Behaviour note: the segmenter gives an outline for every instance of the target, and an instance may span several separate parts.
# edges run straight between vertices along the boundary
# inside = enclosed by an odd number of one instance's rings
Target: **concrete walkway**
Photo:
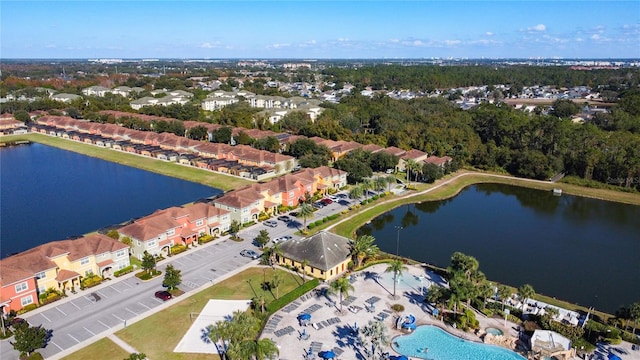
[[[111,335],[106,336],[116,344],[126,351],[131,354],[136,353],[140,353],[140,352],[118,337],[114,334],[109,334]]]

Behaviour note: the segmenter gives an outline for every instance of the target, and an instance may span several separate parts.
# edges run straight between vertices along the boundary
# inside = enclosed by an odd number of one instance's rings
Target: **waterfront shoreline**
[[[372,219],[391,210],[400,206],[427,201],[438,201],[453,197],[469,186],[481,183],[497,183],[551,191],[555,188],[560,188],[567,194],[636,205],[640,205],[640,195],[631,193],[620,192],[612,190],[587,188],[575,185],[530,179],[518,178],[512,176],[467,170],[460,170],[441,179],[432,184],[418,184],[418,191],[409,191],[405,194],[380,201],[355,212],[333,224],[329,225],[326,229],[347,237],[352,237],[356,230]],[[140,166],[142,162],[137,155],[126,154],[64,139],[51,138],[47,135],[37,134],[2,136],[9,141],[18,141],[25,140],[59,148],[145,170],[190,181],[220,188],[227,191],[241,187],[248,181],[222,174],[215,173],[207,174],[207,180],[203,181],[200,175],[196,176],[187,171],[190,168],[175,164],[182,171],[168,172],[154,169],[154,165],[163,165],[166,163],[152,159],[146,159],[145,166]],[[114,160],[114,156],[104,156],[111,153],[127,155],[138,161],[122,162]],[[588,309],[577,304],[556,300],[573,308],[583,310]],[[613,316],[605,312],[598,311],[599,315],[605,318]],[[228,182],[229,177],[238,180],[240,184]],[[540,295],[544,300],[555,299],[544,295]],[[201,169],[190,169],[201,172]]]

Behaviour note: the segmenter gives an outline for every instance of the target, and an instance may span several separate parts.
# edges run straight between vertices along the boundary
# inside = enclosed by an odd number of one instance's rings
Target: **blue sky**
[[[0,4],[0,58],[338,58],[497,58],[514,57],[523,58],[546,57],[579,58],[640,58],[640,1],[365,1],[45,1],[12,1],[2,0]]]

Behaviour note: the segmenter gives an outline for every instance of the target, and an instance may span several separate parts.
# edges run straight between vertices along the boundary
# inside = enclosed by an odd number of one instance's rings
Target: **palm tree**
[[[266,360],[274,358],[275,355],[279,355],[279,350],[274,342],[270,339],[256,339],[254,340],[250,340],[243,342],[242,347],[245,351],[246,359]]]
[[[505,300],[509,298],[512,294],[511,290],[508,286],[504,285],[500,284],[502,285],[498,285],[498,289],[497,292],[502,304],[502,310],[504,311]]]
[[[370,178],[366,178],[365,180],[364,178],[360,186],[365,196],[365,200],[368,199],[369,189],[370,191],[373,187],[373,183],[371,179]]]
[[[223,358],[227,358],[227,349],[226,344],[228,344],[231,338],[231,323],[226,320],[218,320],[215,324],[207,326],[207,335],[212,342],[213,342],[218,350],[218,352],[222,354]]]
[[[398,259],[395,259],[390,262],[388,266],[385,270],[385,272],[393,272],[394,274],[394,285],[393,296],[395,299],[396,295],[396,285],[399,277],[402,273],[403,271],[407,269],[407,268],[402,261]]]
[[[370,354],[372,358],[376,358],[376,352],[378,349],[381,353],[383,348],[389,344],[389,338],[386,332],[386,327],[383,322],[370,320],[366,326],[362,327],[358,341],[365,346],[370,345],[371,349],[371,353]],[[380,354],[380,358],[382,358],[382,354]],[[366,350],[368,353],[369,351],[367,348]]]
[[[349,297],[349,292],[354,290],[354,288],[347,277],[344,276],[334,281],[330,284],[329,291],[331,293],[339,293],[340,297],[340,312],[342,313],[343,309],[342,308],[342,303],[343,297]]]
[[[280,274],[281,273],[275,273],[274,275],[271,283],[272,287],[276,289],[276,299],[279,298],[279,287],[283,282],[283,280]]]
[[[252,299],[252,304],[253,308],[259,308],[261,309],[261,313],[264,313],[265,311],[266,299],[263,292]]]
[[[307,203],[302,203],[304,204],[301,204],[298,210],[298,216],[302,218],[304,222],[304,229],[306,229],[307,225],[307,219],[312,218],[314,214],[314,210],[312,206],[311,205]]]
[[[353,186],[349,191],[349,198],[354,199],[359,199],[363,194],[363,190],[361,186]]]
[[[262,256],[265,261],[268,265],[274,266],[277,261],[277,257],[282,255],[282,251],[279,244],[274,244],[273,246],[264,248]]]
[[[522,300],[523,304],[522,307],[522,311],[524,312],[527,300],[532,298],[535,294],[535,291],[531,284],[525,284],[518,288],[518,294]]]
[[[395,184],[396,182],[396,177],[391,175],[385,178],[385,180],[387,184],[387,192],[390,192],[390,188],[391,184]]]
[[[350,242],[350,249],[351,255],[353,259],[356,264],[356,268],[360,268],[364,260],[369,257],[375,256],[379,251],[378,247],[374,244],[375,240],[374,236],[368,235],[363,235]]]
[[[387,183],[387,182],[386,178],[382,177],[376,177],[374,180],[374,186],[377,192],[378,191],[383,190]]]
[[[407,173],[407,179],[411,184],[411,173],[414,173],[414,176],[417,176],[417,171],[419,170],[420,166],[419,164],[412,159],[407,159],[405,162],[405,166]],[[417,177],[416,180],[417,182]]]
[[[633,330],[632,334],[635,334],[637,323],[640,319],[640,302],[635,302],[630,306],[629,310],[629,314],[630,318],[633,322]]]

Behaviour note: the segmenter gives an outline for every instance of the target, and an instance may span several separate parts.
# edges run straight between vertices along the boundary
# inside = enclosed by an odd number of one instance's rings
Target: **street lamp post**
[[[399,256],[399,238],[400,230],[404,229],[403,228],[402,226],[395,226],[395,228],[397,231],[397,238],[396,255]]]

